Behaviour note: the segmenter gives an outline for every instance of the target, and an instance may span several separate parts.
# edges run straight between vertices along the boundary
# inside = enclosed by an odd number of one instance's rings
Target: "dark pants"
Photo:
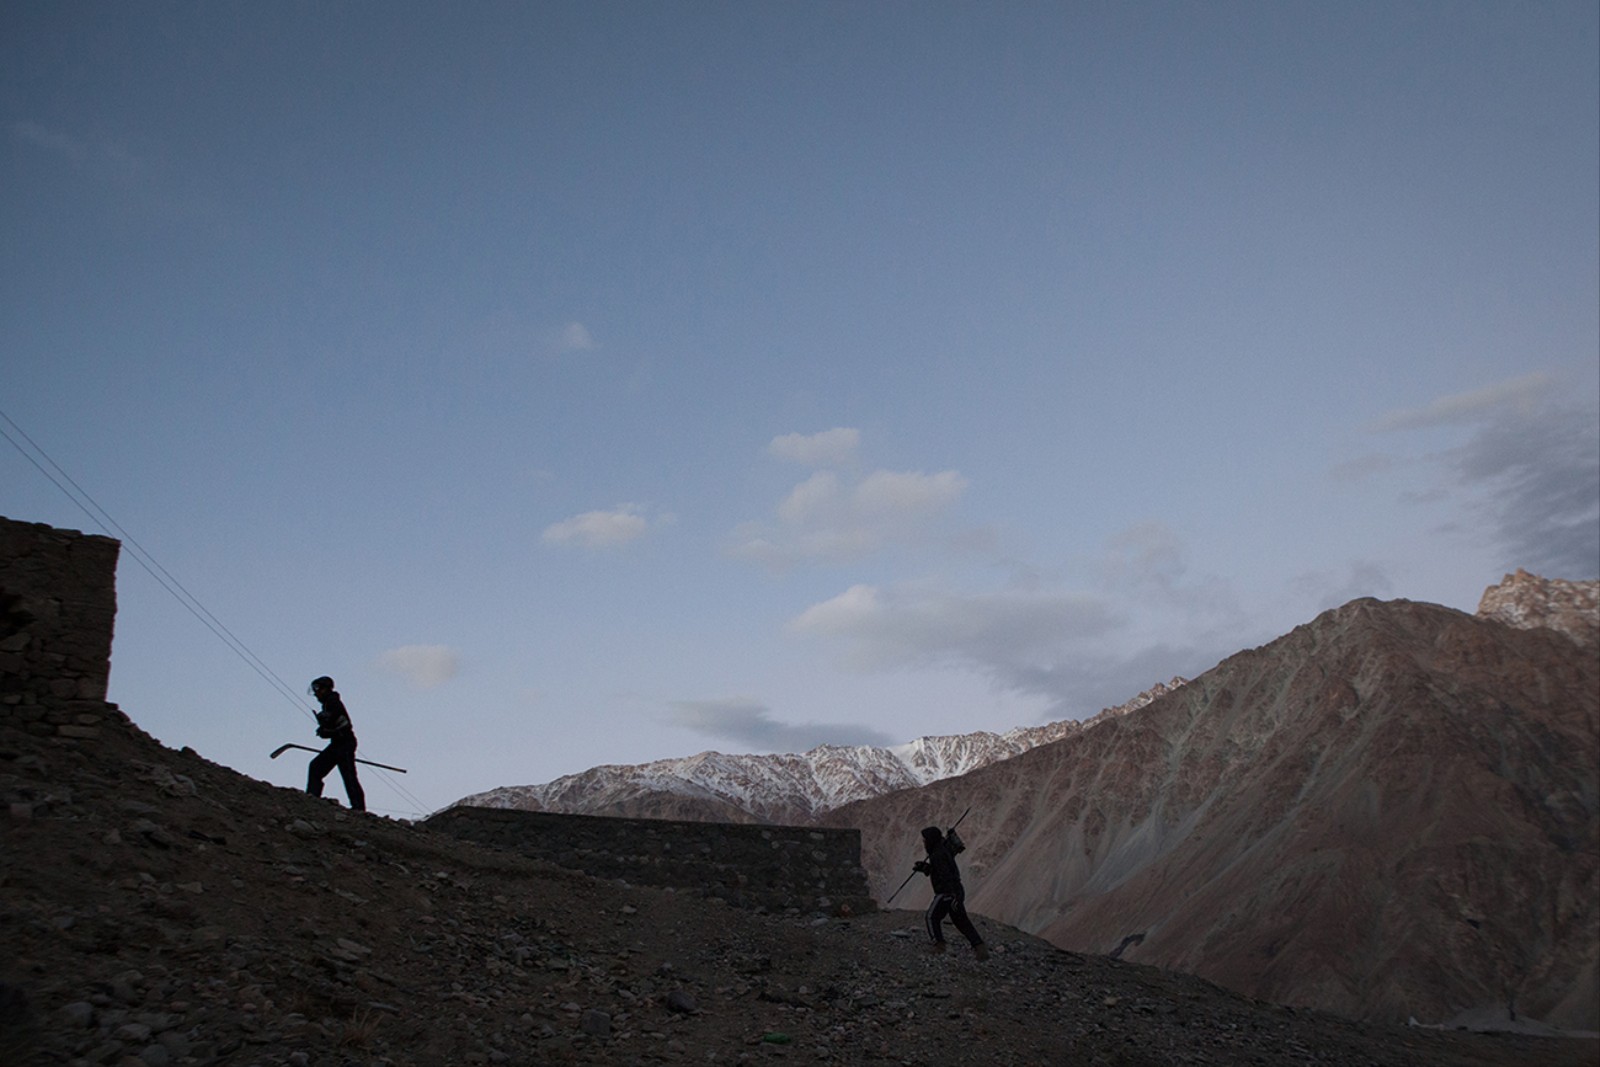
[[[355,758],[357,743],[353,734],[346,734],[332,739],[326,748],[311,759],[308,771],[307,793],[320,797],[323,792],[323,782],[330,771],[336,766],[340,772],[351,810],[365,811],[364,792],[358,780]]]
[[[945,918],[949,917],[955,926],[973,946],[981,945],[982,939],[968,916],[964,904],[964,889],[958,886],[953,892],[936,894],[926,914],[926,924],[930,938],[936,943],[944,943],[942,924]]]

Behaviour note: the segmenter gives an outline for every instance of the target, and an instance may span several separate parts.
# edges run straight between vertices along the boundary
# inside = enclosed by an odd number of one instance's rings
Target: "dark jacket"
[[[321,708],[315,715],[318,724],[316,733],[319,737],[335,740],[354,740],[352,723],[345,707],[338,693],[330,690],[325,696],[319,694],[318,698]]]
[[[924,840],[928,855],[927,860],[914,863],[914,870],[929,875],[935,894],[957,893],[962,889],[961,879],[955,856],[964,850],[964,844],[953,830],[948,835],[939,835],[935,828],[933,835],[924,830]]]

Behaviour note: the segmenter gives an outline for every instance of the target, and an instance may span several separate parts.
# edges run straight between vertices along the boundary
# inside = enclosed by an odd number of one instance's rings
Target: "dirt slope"
[[[45,738],[0,727],[0,1064],[232,1065],[693,1064],[719,1063],[1104,1064],[1560,1065],[1593,1063],[1595,1043],[1470,1035],[1371,1025],[1255,1002],[1194,978],[1059,950],[1009,927],[979,919],[996,953],[983,965],[964,952],[931,956],[906,911],[845,920],[746,914],[684,892],[628,888],[463,843],[244,778],[187,752],[170,752],[130,726],[107,726],[96,739]]]

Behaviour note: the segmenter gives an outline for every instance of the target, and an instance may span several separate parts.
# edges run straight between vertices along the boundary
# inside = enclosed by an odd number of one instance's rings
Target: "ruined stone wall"
[[[71,740],[94,739],[108,717],[121,714],[106,700],[116,604],[114,575],[121,544],[114,539],[0,517],[0,726]]]
[[[735,906],[781,914],[856,914],[874,909],[860,860],[859,830],[604,817],[455,806],[433,816],[423,825],[457,837],[543,859],[598,877],[687,891],[724,900]]]

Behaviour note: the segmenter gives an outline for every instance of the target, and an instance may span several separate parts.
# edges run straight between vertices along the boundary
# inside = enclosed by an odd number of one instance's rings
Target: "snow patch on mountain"
[[[501,787],[460,799],[455,805],[599,815],[641,815],[726,821],[805,822],[844,804],[961,775],[1069,736],[1142,707],[1186,683],[1176,677],[1084,722],[1067,720],[1010,730],[1002,734],[988,732],[924,737],[893,747],[823,745],[801,754],[728,754],[713,752],[634,765],[604,765],[542,784]]]

